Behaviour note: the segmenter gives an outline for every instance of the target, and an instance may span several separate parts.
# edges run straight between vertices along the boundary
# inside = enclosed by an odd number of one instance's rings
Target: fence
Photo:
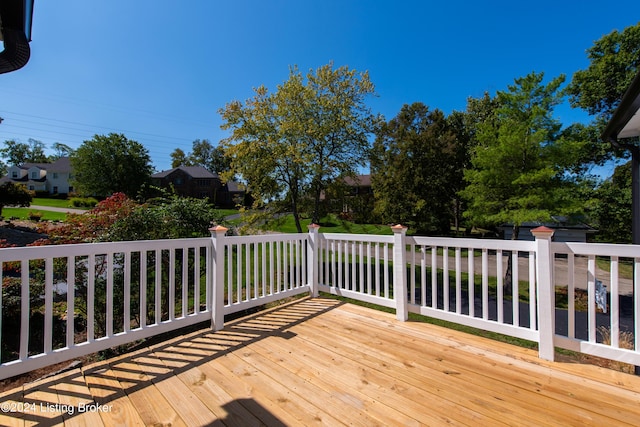
[[[549,230],[539,229],[534,242],[420,237],[406,236],[406,229],[396,225],[393,236],[319,233],[317,226],[311,226],[309,233],[229,237],[223,227],[212,228],[212,238],[106,243],[0,249],[0,260],[3,289],[0,301],[0,379],[211,319],[213,329],[223,329],[225,316],[298,294],[326,292],[396,309],[400,321],[415,313],[538,342],[541,357],[553,361],[554,345],[640,366],[638,334],[640,307],[640,250],[638,246],[552,243]]]

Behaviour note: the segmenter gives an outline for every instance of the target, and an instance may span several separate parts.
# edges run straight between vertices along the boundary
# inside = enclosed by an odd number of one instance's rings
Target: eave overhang
[[[603,141],[612,143],[620,147],[618,140],[631,137],[640,136],[640,71],[634,79],[622,98],[620,103],[606,127],[602,135]]]

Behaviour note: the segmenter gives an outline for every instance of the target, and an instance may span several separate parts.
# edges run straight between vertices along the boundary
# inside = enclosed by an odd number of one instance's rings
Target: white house
[[[0,178],[0,183],[11,182],[18,183],[26,186],[27,189],[39,192],[46,192],[50,194],[67,194],[73,192],[73,188],[70,184],[70,180],[72,176],[70,161],[68,157],[62,157],[52,163],[27,163],[17,166],[12,166],[8,168],[8,174],[4,177]]]

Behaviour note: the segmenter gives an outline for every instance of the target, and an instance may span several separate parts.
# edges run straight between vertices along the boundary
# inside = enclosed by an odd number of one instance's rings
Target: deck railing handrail
[[[399,320],[407,320],[410,312],[538,342],[540,357],[553,360],[555,347],[563,347],[640,366],[640,246],[552,242],[550,230],[541,230],[535,241],[510,241],[482,239],[406,236],[406,227],[393,226],[393,235],[319,233],[319,226],[311,225],[308,234],[268,234],[253,236],[227,236],[223,226],[212,229],[210,238],[101,243],[0,249],[0,271],[3,287],[0,303],[1,379],[49,365],[200,322],[211,321],[213,330],[224,328],[224,316],[304,293],[316,296],[321,291],[393,308]],[[567,307],[556,304],[557,290],[567,288]],[[622,263],[633,265],[633,278],[623,277],[619,268]],[[589,299],[584,312],[576,307],[576,299],[585,292]],[[17,328],[18,343],[5,340],[11,328]],[[608,327],[610,343],[597,334]],[[632,347],[621,336],[633,332]],[[611,270],[603,273],[600,263]],[[602,286],[606,287],[603,307]],[[60,316],[61,306],[67,313]]]

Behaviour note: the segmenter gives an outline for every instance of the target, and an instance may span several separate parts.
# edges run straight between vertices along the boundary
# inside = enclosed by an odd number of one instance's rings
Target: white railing
[[[396,304],[393,298],[393,281],[391,276],[393,236],[326,233],[319,235],[317,246],[318,266],[318,287],[320,291],[351,298],[383,306],[395,308]]]
[[[211,274],[210,238],[199,239],[165,240],[11,248],[0,250],[0,259],[3,288],[3,296],[0,306],[2,361],[0,379],[207,320],[211,317],[211,280],[206,280]],[[13,342],[5,337],[10,330],[19,331],[19,342]]]
[[[640,365],[639,351],[640,347],[640,279],[640,247],[632,245],[571,243],[552,243],[553,261],[555,268],[554,284],[556,289],[567,295],[567,307],[563,311],[560,324],[556,324],[556,345],[572,350],[636,365]]]
[[[309,291],[307,269],[308,236],[303,234],[277,234],[253,236],[225,237],[223,233],[227,230],[221,228],[214,239],[221,243],[222,252],[217,252],[216,266],[223,266],[215,271],[219,272],[222,286],[216,286],[219,292],[224,289],[225,293],[223,315],[227,315]]]
[[[435,318],[534,341],[538,341],[536,299],[535,258],[535,242],[416,237],[408,238],[409,306],[411,311]],[[509,282],[505,277],[509,269],[512,278]]]
[[[640,366],[639,336],[640,324],[640,246],[551,243],[551,234],[542,229],[534,242],[416,237],[406,236],[406,228],[395,226],[393,236],[318,233],[318,226],[311,226],[309,234],[288,234],[229,237],[223,227],[212,229],[212,238],[87,244],[0,249],[0,261],[3,289],[0,299],[0,379],[207,320],[216,331],[224,327],[224,316],[303,293],[315,296],[321,291],[397,309],[397,318],[406,321],[410,312],[538,342],[541,357],[553,361],[554,345]],[[603,304],[601,297],[600,281],[606,290]],[[9,334],[20,338],[7,340]]]
[[[407,237],[403,227],[394,227],[394,236],[320,234],[316,227],[309,230],[316,249],[314,253],[318,290],[396,309],[398,320],[406,320],[409,311],[451,322],[538,342],[540,357],[553,361],[555,346],[640,366],[640,246],[569,243],[551,243],[551,230],[539,230],[535,241],[515,241],[421,237]],[[596,307],[597,281],[606,287],[604,308]],[[577,288],[586,301],[581,307],[575,305],[580,299]],[[624,278],[618,266],[624,263],[627,267]],[[595,259],[611,271],[604,274]],[[512,279],[507,280],[507,271]]]

